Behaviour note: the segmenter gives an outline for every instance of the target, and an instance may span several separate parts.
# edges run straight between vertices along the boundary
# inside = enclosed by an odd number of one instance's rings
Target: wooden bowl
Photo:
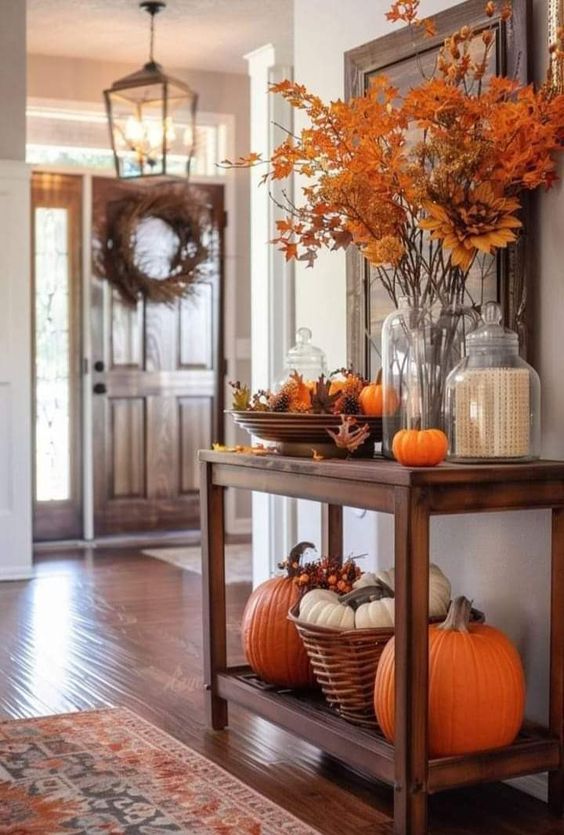
[[[276,448],[281,454],[302,457],[311,457],[313,449],[326,457],[346,457],[347,452],[338,448],[327,433],[327,429],[337,430],[341,424],[341,415],[334,415],[241,411],[229,411],[237,425],[262,441],[274,443]],[[361,415],[355,416],[360,425],[368,424],[371,431],[370,436],[354,455],[360,457],[372,457],[374,453],[374,444],[382,440],[382,418]]]

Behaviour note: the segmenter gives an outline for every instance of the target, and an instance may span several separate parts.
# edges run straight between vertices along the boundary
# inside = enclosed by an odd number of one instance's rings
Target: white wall
[[[431,534],[432,557],[451,575],[455,592],[473,596],[476,605],[485,610],[489,621],[505,629],[517,643],[524,657],[529,684],[529,716],[546,721],[548,666],[549,513],[542,511],[433,519]],[[559,185],[552,193],[539,195],[535,266],[537,322],[537,365],[543,384],[543,420],[544,456],[564,457],[564,399],[561,382],[561,325],[564,315],[564,271],[561,242],[564,231],[564,189]],[[360,0],[294,0],[295,34],[294,78],[327,100],[344,96],[343,52],[392,31],[384,16],[388,3]],[[346,328],[345,261],[342,253],[323,254],[312,271],[296,266],[296,324],[311,326],[317,343],[326,349],[331,368],[341,365],[346,355]],[[347,550],[369,550],[376,563],[387,566],[393,559],[393,534],[390,517],[368,513],[362,520],[347,510],[345,528]],[[544,76],[547,0],[534,0],[533,52],[538,65],[534,68],[537,78]],[[318,539],[318,509],[305,502],[300,508],[299,532]],[[450,0],[422,0],[423,11],[432,14],[455,4]]]
[[[31,444],[30,361],[29,181],[25,161],[25,68],[26,30],[25,3],[14,3],[10,0],[0,0],[0,111],[2,115],[0,121],[0,579],[15,579],[29,576],[31,568],[31,482],[30,449]]]

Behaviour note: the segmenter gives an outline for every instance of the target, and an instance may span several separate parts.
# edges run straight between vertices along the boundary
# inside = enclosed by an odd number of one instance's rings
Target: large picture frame
[[[445,38],[465,24],[478,29],[494,26],[496,49],[492,52],[493,63],[491,73],[507,75],[526,83],[530,77],[528,40],[531,0],[512,0],[513,16],[509,22],[504,22],[497,11],[492,19],[486,16],[484,0],[468,0],[433,17],[437,35],[415,44],[409,29],[405,27],[345,53],[345,94],[347,99],[363,95],[369,87],[371,77],[384,72],[401,91],[421,81],[419,62],[434,63],[434,57]],[[367,377],[373,377],[380,366],[380,330],[383,319],[393,308],[393,304],[375,277],[371,276],[368,263],[356,247],[350,246],[347,252],[347,361]],[[525,199],[522,211],[523,233],[513,247],[499,251],[492,263],[492,271],[484,300],[493,299],[501,304],[506,325],[519,333],[522,354],[526,354],[531,341],[532,304],[527,284],[530,241],[529,204]]]
[[[555,43],[558,37],[557,33],[564,25],[564,0],[548,0],[548,42],[549,46]],[[561,67],[553,58],[552,79],[555,90],[560,93],[564,92],[564,75]]]

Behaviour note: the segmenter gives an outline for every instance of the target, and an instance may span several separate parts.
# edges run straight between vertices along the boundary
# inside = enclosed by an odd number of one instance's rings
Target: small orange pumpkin
[[[424,467],[435,466],[445,459],[448,448],[448,439],[444,432],[438,429],[427,429],[421,430],[405,429],[397,432],[393,438],[392,449],[393,455],[401,465],[413,467]]]
[[[443,623],[429,627],[429,752],[432,757],[452,756],[497,748],[511,744],[519,732],[524,716],[525,694],[525,682],[522,664],[518,652],[506,636],[499,630],[487,625],[470,623],[471,602],[460,596],[451,605],[447,618]],[[395,672],[394,637],[385,646],[379,662],[375,683],[374,704],[378,722],[387,739],[393,742],[395,730]]]
[[[303,643],[293,623],[288,620],[288,610],[296,604],[301,595],[298,587],[292,579],[299,569],[299,561],[304,550],[314,545],[303,541],[292,549],[288,562],[288,570],[286,575],[272,578],[259,585],[252,593],[247,602],[242,618],[242,642],[246,658],[254,673],[268,683],[283,687],[296,688],[311,686],[315,681]]]
[[[340,378],[338,378],[330,381],[329,394],[331,396],[338,394],[342,392],[346,384],[346,379]]]
[[[364,415],[374,416],[378,417],[383,416],[389,417],[395,414],[399,405],[399,399],[397,393],[394,388],[390,387],[385,388],[382,384],[382,371],[380,370],[375,381],[369,384],[362,389],[359,399],[360,403],[361,411]]]

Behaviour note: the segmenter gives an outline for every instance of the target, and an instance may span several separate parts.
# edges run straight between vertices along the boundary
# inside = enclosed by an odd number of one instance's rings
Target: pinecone
[[[284,387],[277,393],[272,395],[269,402],[270,408],[273,412],[288,412],[291,404],[292,396],[292,391],[285,387]]]
[[[358,395],[354,390],[349,392],[344,392],[340,400],[339,407],[340,405],[340,412],[347,415],[357,415],[361,413]]]

